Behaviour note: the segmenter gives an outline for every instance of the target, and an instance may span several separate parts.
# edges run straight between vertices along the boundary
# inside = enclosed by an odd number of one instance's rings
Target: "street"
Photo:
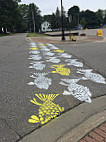
[[[16,34],[14,35],[0,38],[0,133],[0,142],[13,142],[17,141],[46,123],[72,108],[84,102],[88,103],[92,103],[92,99],[98,97],[102,96],[106,94],[106,42],[93,42],[69,44],[49,44],[29,42],[25,40],[26,34]]]

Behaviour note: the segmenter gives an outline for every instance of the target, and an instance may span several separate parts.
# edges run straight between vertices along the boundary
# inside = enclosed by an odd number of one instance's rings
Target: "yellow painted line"
[[[41,46],[45,46],[45,44],[38,44]]]
[[[54,52],[64,53],[64,50],[61,50],[55,49]]]
[[[38,50],[38,48],[32,48],[34,47],[28,49],[32,50]]]

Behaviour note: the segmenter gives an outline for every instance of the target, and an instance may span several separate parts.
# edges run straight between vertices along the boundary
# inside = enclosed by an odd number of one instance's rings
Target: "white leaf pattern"
[[[67,58],[71,58],[73,56],[66,53],[58,53],[59,57]]]
[[[34,63],[29,63],[33,65],[28,68],[33,68],[37,70],[42,70],[47,66],[44,64],[41,63],[43,62],[32,62]]]
[[[53,56],[55,54],[51,52],[43,52],[43,54],[49,56]]]
[[[105,78],[101,75],[100,74],[92,73],[92,69],[84,69],[86,70],[82,69],[79,69],[78,68],[77,73],[82,74],[88,79],[93,81],[97,83],[99,83],[106,84]]]
[[[58,59],[55,57],[48,57],[48,60],[46,60],[47,62],[58,63],[60,62],[60,59]]]
[[[60,49],[52,44],[48,44],[46,45],[50,47],[50,49],[54,50],[55,49]]]
[[[27,84],[31,85],[35,85],[39,88],[42,89],[46,89],[47,90],[52,83],[52,79],[50,78],[45,77],[45,75],[49,74],[47,73],[32,73],[34,74],[30,76],[30,77],[34,78],[34,82],[30,82]]]
[[[30,47],[37,47],[36,43],[32,42],[30,43]]]
[[[63,93],[63,95],[71,95],[78,99],[78,100],[87,102],[91,103],[91,99],[90,96],[91,98],[91,93],[89,89],[89,88],[86,87],[78,84],[76,83],[81,79],[61,79],[62,81],[60,83],[61,85],[68,86],[68,91],[65,90]],[[82,79],[86,80],[86,78],[84,79],[83,77]]]
[[[35,54],[39,54],[41,52],[39,51],[31,51],[28,53]]]
[[[38,55],[30,55],[30,58],[28,58],[34,60],[38,60],[42,59],[42,57]]]
[[[78,67],[83,67],[83,63],[82,62],[78,62],[77,59],[68,59],[64,61],[68,62],[70,62],[66,64],[68,65],[72,65]]]

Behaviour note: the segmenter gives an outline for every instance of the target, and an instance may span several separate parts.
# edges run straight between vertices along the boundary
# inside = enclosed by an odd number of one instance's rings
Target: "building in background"
[[[41,31],[43,32],[52,31],[51,27],[50,29],[51,26],[49,22],[46,21],[42,23],[41,26]]]

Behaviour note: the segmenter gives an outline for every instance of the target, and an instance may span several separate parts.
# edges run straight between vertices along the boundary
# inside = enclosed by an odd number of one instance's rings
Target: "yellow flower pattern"
[[[56,118],[60,113],[61,112],[65,111],[64,110],[64,107],[61,108],[60,106],[52,102],[59,94],[47,94],[49,95],[41,94],[35,94],[36,98],[37,96],[42,102],[43,100],[43,104],[38,103],[34,97],[33,100],[30,100],[31,102],[39,106],[40,106],[39,111],[39,117],[38,117],[34,115],[33,114],[29,120],[28,119],[29,123],[39,123],[44,124],[51,120],[52,118]]]
[[[52,71],[52,73],[57,73],[61,75],[69,76],[70,72],[70,69],[68,68],[64,68],[65,65],[64,64],[62,65],[52,65],[51,68],[55,68],[56,70],[57,71]]]

